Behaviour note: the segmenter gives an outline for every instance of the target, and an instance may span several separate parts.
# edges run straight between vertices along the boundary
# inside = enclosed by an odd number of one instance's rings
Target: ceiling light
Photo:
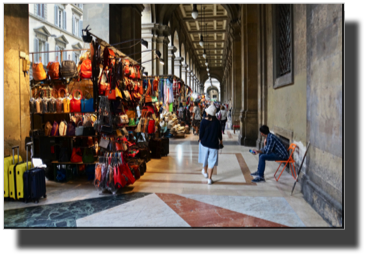
[[[193,19],[197,19],[198,15],[197,4],[193,4],[193,8],[192,15]]]
[[[209,66],[206,70],[209,72]]]
[[[204,49],[203,57],[206,58],[206,50]]]
[[[205,64],[207,67],[209,63],[206,61]]]
[[[199,44],[201,47],[205,47],[204,46],[203,36],[201,34],[201,36]]]
[[[159,58],[159,62],[163,65],[165,64],[163,59],[161,58]]]

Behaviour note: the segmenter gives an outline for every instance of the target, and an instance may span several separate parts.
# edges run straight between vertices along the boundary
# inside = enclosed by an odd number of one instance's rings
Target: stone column
[[[169,74],[173,75],[174,73],[175,54],[174,54],[177,50],[178,49],[174,46],[168,46],[168,74]]]
[[[141,13],[145,7],[141,4],[110,4],[110,8],[109,37],[109,43],[114,44],[125,41],[130,40],[137,39],[141,39]],[[136,45],[131,48],[121,49],[121,51],[128,55],[132,55],[131,57],[136,60],[141,59],[141,44]],[[129,42],[120,47],[130,47],[125,45],[133,44]]]
[[[157,38],[154,34],[154,29],[156,28],[156,24],[142,24],[142,35],[141,33],[142,38],[148,42],[148,48],[146,49],[142,47],[141,46],[142,51],[147,51],[149,52],[142,53],[142,58],[141,62],[143,62],[150,61],[141,65],[145,67],[145,71],[148,72],[148,75],[154,75],[156,74],[157,66],[159,60],[156,57],[157,42]]]
[[[256,146],[256,143],[258,136],[259,125],[258,120],[258,102],[259,72],[259,57],[260,53],[259,42],[259,32],[260,6],[259,4],[255,5],[242,5],[241,12],[241,51],[242,59],[241,63],[242,87],[242,104],[241,133],[239,137],[239,140],[242,145],[249,146]]]
[[[182,62],[184,59],[181,57],[175,57],[174,64],[174,74],[180,78],[184,81],[183,75],[183,71]]]
[[[184,82],[184,83],[188,85],[187,74],[187,69],[188,65],[186,64],[182,64],[181,74],[181,78]]]
[[[5,4],[4,7],[4,95],[4,136],[4,151],[3,155],[12,155],[12,146],[20,145],[20,154],[25,162],[26,161],[25,150],[25,137],[29,136],[30,126],[30,116],[29,105],[30,95],[29,74],[22,72],[22,60],[20,57],[20,52],[24,52],[29,57],[29,9],[28,4]],[[31,62],[31,54],[30,59]]]

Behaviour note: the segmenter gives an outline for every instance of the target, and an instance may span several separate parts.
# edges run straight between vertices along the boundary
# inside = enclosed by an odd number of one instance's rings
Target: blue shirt
[[[219,149],[219,141],[222,140],[222,132],[221,125],[217,118],[213,118],[212,121],[211,121],[204,119],[202,120],[200,125],[199,140],[201,140],[201,144],[206,147],[208,148],[215,149]]]
[[[263,151],[263,155],[264,154],[274,153],[278,155],[283,159],[288,159],[289,155],[286,148],[278,137],[271,133],[269,133],[267,137],[267,143]]]

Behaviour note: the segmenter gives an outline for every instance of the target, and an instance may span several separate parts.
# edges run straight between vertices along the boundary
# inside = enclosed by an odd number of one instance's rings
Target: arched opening
[[[186,64],[185,48],[185,47],[184,43],[182,43],[181,46],[180,56],[184,58],[182,63],[185,64]]]
[[[220,83],[216,78],[206,79],[204,86],[204,90],[206,97],[207,97],[212,101],[221,101],[220,95],[221,91],[220,87]]]
[[[175,54],[176,56],[180,56],[179,40],[178,34],[176,30],[174,33],[173,40],[173,46],[175,46],[177,50]]]

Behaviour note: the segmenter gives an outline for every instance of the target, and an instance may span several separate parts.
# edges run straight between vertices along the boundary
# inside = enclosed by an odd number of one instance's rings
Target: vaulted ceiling
[[[227,11],[221,4],[198,4],[197,7],[199,15],[197,19],[193,19],[192,16],[193,4],[180,4],[179,9],[183,20],[188,30],[189,37],[194,47],[194,50],[199,60],[200,68],[206,68],[205,63],[205,59],[203,55],[205,49],[210,68],[218,68],[223,66],[223,58],[226,35],[226,31],[229,21],[229,16]],[[204,41],[204,47],[200,47],[199,43],[201,34],[203,35]]]

